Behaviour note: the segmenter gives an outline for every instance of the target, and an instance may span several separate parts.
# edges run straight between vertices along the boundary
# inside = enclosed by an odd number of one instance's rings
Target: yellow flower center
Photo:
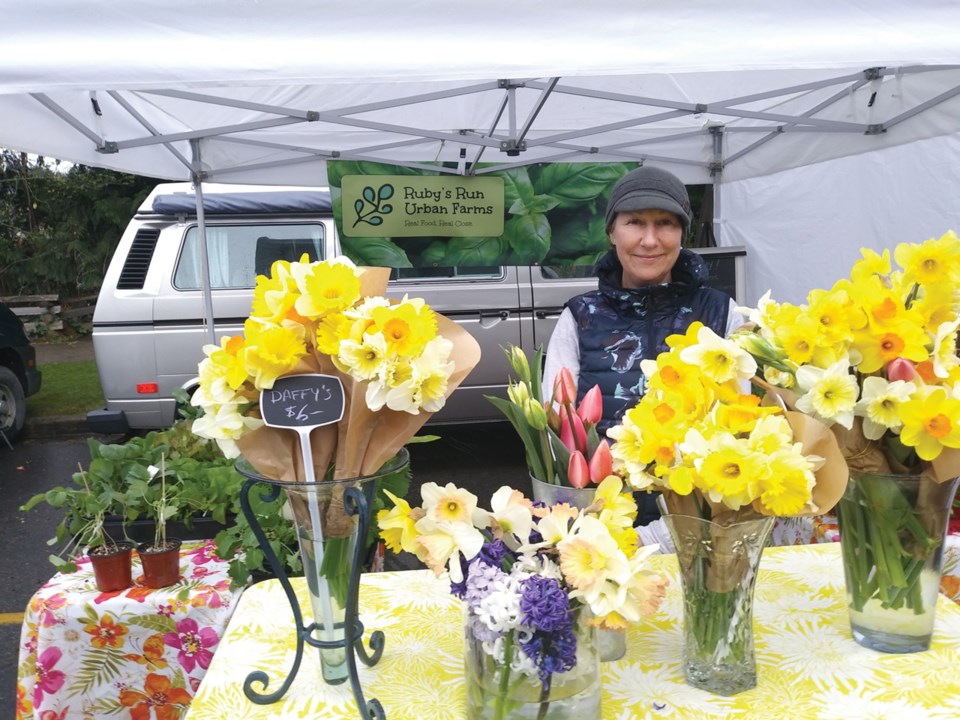
[[[928,433],[933,437],[940,438],[947,436],[951,430],[951,423],[950,419],[941,413],[936,415],[928,420],[925,425]]]
[[[654,408],[653,412],[654,416],[658,423],[665,424],[675,416],[675,410],[665,403],[660,403]]]

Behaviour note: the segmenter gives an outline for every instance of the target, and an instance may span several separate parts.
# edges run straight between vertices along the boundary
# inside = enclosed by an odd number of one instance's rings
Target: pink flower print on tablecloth
[[[64,709],[59,713],[52,710],[46,710],[41,713],[39,720],[65,720],[69,711],[69,707]]]
[[[221,562],[215,555],[215,542],[209,539],[206,543],[196,548],[183,553],[183,556],[190,565],[199,566]]]
[[[220,641],[216,631],[210,628],[199,629],[197,622],[191,618],[186,618],[176,623],[176,632],[166,633],[163,640],[168,645],[178,650],[178,659],[181,665],[187,673],[193,672],[197,665],[204,669],[208,668],[213,656],[212,648]]]
[[[53,694],[58,692],[65,682],[66,677],[63,672],[54,668],[56,664],[62,657],[61,651],[55,647],[49,647],[36,659],[36,682],[33,694],[33,702],[35,709],[40,707],[45,693]]]
[[[230,596],[230,581],[225,579],[211,586],[198,586],[195,591],[195,595],[191,600],[192,607],[207,607],[215,609],[225,607],[224,596]]]
[[[49,597],[42,597],[35,595],[31,602],[31,609],[37,617],[40,624],[47,628],[59,623],[55,612],[65,606],[67,602],[65,595],[61,593],[57,593]]]

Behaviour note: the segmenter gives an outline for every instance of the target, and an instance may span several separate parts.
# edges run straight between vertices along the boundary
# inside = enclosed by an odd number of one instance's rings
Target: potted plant
[[[131,553],[134,545],[126,541],[116,542],[106,530],[104,525],[105,505],[103,496],[95,492],[87,482],[86,475],[81,468],[80,474],[85,492],[77,498],[81,502],[77,512],[83,512],[88,518],[66,542],[60,555],[50,556],[51,561],[62,572],[74,572],[77,568],[75,558],[79,553],[80,549],[86,547],[86,553],[91,562],[97,587],[102,592],[111,592],[126,589],[132,585],[132,566]],[[50,542],[57,542],[59,538],[54,538]]]
[[[167,538],[166,520],[176,512],[177,507],[168,503],[165,458],[161,455],[160,478],[160,494],[154,506],[155,535],[152,541],[142,543],[137,547],[144,575],[143,584],[151,588],[160,588],[172,585],[179,581],[180,575],[179,569],[181,540],[177,538]],[[156,467],[152,469],[156,476]]]

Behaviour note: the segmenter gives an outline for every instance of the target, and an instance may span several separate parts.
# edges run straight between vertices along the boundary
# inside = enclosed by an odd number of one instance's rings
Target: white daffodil
[[[192,427],[193,433],[201,437],[215,440],[227,458],[238,457],[240,453],[235,441],[244,434],[263,425],[263,421],[257,418],[247,417],[240,414],[238,403],[225,403],[227,404],[209,406],[204,408],[204,415],[194,420]]]
[[[772,291],[769,290],[760,297],[756,308],[744,307],[736,306],[735,311],[748,318],[749,321],[765,331],[771,326],[771,315],[780,305],[770,299]]]
[[[586,596],[601,592],[603,583],[609,581],[623,585],[629,580],[630,568],[627,557],[619,547],[606,526],[598,518],[582,514],[575,525],[576,531],[558,544],[561,569],[567,582]]]
[[[804,394],[796,401],[796,409],[819,419],[829,426],[836,422],[849,430],[853,424],[854,410],[858,397],[858,387],[856,379],[849,371],[849,362],[844,358],[824,369],[808,365],[800,366],[796,375],[798,389]]]
[[[420,551],[418,555],[427,567],[439,576],[444,570],[448,571],[452,582],[459,583],[463,581],[463,572],[458,555],[462,555],[468,561],[474,558],[480,551],[484,543],[484,538],[481,531],[468,522],[438,522],[432,517],[426,516],[417,521],[415,528],[418,534],[414,541]]]
[[[720,337],[708,327],[704,326],[698,331],[696,344],[684,348],[680,353],[680,357],[683,362],[699,367],[704,374],[712,380],[720,384],[735,380],[748,380],[756,374],[757,366],[755,359],[735,342]]]
[[[386,342],[382,334],[378,333],[372,334],[365,332],[361,342],[348,339],[342,340],[339,346],[338,358],[342,367],[354,378],[362,381],[371,380],[379,374],[387,354]]]
[[[477,496],[465,489],[456,487],[453,483],[448,483],[442,487],[433,482],[427,482],[421,488],[422,506],[426,516],[437,522],[450,522],[471,523],[477,518],[478,506],[478,500]]]
[[[863,430],[865,437],[871,440],[880,439],[888,429],[897,433],[902,427],[900,412],[901,406],[917,391],[914,383],[901,380],[890,382],[879,376],[871,376],[864,379],[861,400],[855,405],[854,414],[863,418]]]
[[[492,495],[490,505],[491,511],[490,516],[496,523],[500,531],[499,536],[508,547],[515,550],[521,545],[528,542],[533,525],[533,520],[530,504],[519,491],[504,485]]]
[[[937,329],[933,349],[931,353],[935,375],[940,378],[949,378],[950,370],[960,363],[957,356],[956,336],[958,327],[960,327],[960,318],[954,321],[942,323]]]

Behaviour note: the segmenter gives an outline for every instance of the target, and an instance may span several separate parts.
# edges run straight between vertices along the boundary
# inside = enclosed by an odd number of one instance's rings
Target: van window
[[[570,279],[591,278],[596,277],[596,265],[580,265],[570,264],[568,265],[544,265],[540,267],[541,278],[546,279]]]
[[[206,230],[211,289],[253,288],[257,274],[269,274],[271,264],[276,260],[298,261],[303,253],[307,253],[310,261],[323,260],[324,225],[314,224],[208,225]],[[202,288],[199,231],[195,225],[187,230],[183,246],[174,276],[174,286],[180,290],[194,290]]]

